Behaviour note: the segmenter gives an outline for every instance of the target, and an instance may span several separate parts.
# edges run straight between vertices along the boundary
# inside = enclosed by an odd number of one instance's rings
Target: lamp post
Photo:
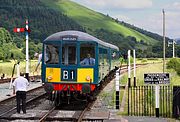
[[[165,71],[165,13],[164,9],[162,10],[163,14],[163,74]]]

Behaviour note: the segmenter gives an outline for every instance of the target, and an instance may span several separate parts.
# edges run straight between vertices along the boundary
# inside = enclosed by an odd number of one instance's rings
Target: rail
[[[48,116],[48,115],[54,111],[56,107],[52,107],[49,111],[40,118],[39,122],[44,122]]]
[[[25,104],[29,104],[34,101],[46,95],[46,93],[43,93],[33,98],[31,98],[25,102],[27,103]],[[16,110],[16,106],[14,104],[14,107],[12,107],[8,110],[4,112],[3,111],[0,111],[4,113],[2,113],[0,115],[0,119],[5,115],[15,110]],[[8,101],[9,102],[15,100],[15,96],[12,97],[7,99],[6,99],[0,102],[2,108],[3,108],[3,104],[6,103],[6,105]],[[27,94],[30,94],[34,92],[39,91],[40,88],[41,90],[42,86],[41,86],[39,87],[38,87],[34,89],[28,91]]]

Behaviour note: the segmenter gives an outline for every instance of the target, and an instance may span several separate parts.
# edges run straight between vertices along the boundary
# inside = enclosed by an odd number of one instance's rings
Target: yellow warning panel
[[[94,78],[93,73],[94,75],[94,69],[92,68],[80,68],[78,69],[77,70],[77,82],[90,82],[91,81],[92,82]]]
[[[60,73],[61,69],[59,68],[46,68],[46,78],[48,82],[60,82],[61,72]]]

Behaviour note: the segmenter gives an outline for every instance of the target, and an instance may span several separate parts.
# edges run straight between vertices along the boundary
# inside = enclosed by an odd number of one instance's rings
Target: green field
[[[68,0],[59,0],[51,2],[48,1],[50,0],[44,0],[41,2],[44,2],[48,6],[52,7],[61,11],[66,15],[74,20],[81,25],[83,25],[86,29],[88,28],[92,30],[101,29],[106,29],[111,32],[118,33],[120,33],[126,37],[127,36],[132,36],[136,37],[137,41],[143,40],[148,43],[154,43],[158,41],[156,40],[155,40],[136,31],[132,29],[126,27],[120,24],[115,22],[113,19],[102,14],[89,9],[80,5],[75,3]]]
[[[145,63],[151,63],[147,65],[142,66],[136,69],[136,75],[137,85],[144,85],[144,74],[147,73],[163,73],[163,64],[161,60],[160,62],[160,59],[156,61],[152,61],[152,59],[150,62],[148,61]],[[171,69],[165,69],[165,72],[170,74],[170,85],[180,85],[180,76],[178,75],[177,75],[176,71],[175,71]],[[126,84],[128,79],[127,72],[121,79],[120,83],[122,84]],[[131,73],[131,81],[132,83],[130,84],[133,84],[133,70]],[[139,62],[141,62],[140,60]]]
[[[13,68],[15,62],[13,61],[9,62],[0,62],[0,75],[1,77],[3,73],[6,74],[6,77],[11,77]],[[35,68],[37,64],[37,61],[35,60],[31,60],[29,63],[29,71],[30,75],[34,75],[32,74],[36,75],[40,75],[40,65],[38,71],[39,72],[34,72]],[[24,74],[26,69],[25,68],[26,64],[25,61],[21,61],[20,64],[20,72],[24,72]],[[14,77],[16,77],[16,68],[15,70]]]

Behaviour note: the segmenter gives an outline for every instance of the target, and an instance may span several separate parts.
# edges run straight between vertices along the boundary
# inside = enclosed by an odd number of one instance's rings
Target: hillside
[[[48,2],[48,0],[45,0],[46,2],[44,3],[48,3],[49,6],[56,6],[56,10],[58,7],[62,13],[63,12],[66,15],[74,20],[79,24],[86,28],[86,29],[90,31],[94,30],[93,31],[101,29],[103,29],[113,33],[119,33],[123,35],[125,37],[130,36],[135,37],[138,42],[139,42],[142,40],[148,44],[153,44],[157,42],[157,40],[156,40],[138,32],[130,28],[128,28],[112,20],[112,18],[96,12],[80,5],[74,2],[67,0],[57,0],[53,2]],[[41,1],[43,2],[44,0],[43,0]]]
[[[12,33],[14,27],[23,27],[25,26],[24,22],[27,17],[30,24],[31,32],[30,37],[33,42],[37,45],[38,43],[43,41],[46,37],[53,33],[66,30],[78,30],[86,32],[102,40],[116,45],[120,48],[121,52],[126,53],[128,49],[137,49],[137,57],[162,57],[162,43],[161,39],[162,37],[158,35],[141,29],[119,21],[115,20],[115,19],[97,12],[96,12],[69,0],[22,0],[24,1],[16,0],[0,0],[0,26],[8,30],[11,34],[13,39],[12,40],[18,48],[22,50],[23,46],[20,40],[23,40],[24,34]],[[33,57],[34,48],[31,48],[31,54]],[[34,51],[40,50],[40,46],[38,46]]]
[[[41,41],[51,34],[56,32],[59,31],[67,30],[72,29],[79,30],[83,31],[83,27],[65,15],[60,12],[53,9],[54,8],[47,7],[39,0],[0,0],[0,27],[4,27],[5,28],[13,34],[15,33],[12,32],[14,27],[24,27],[25,25],[25,19],[29,19],[30,29],[31,29],[31,33],[30,37],[34,39],[40,39]],[[20,35],[22,34],[14,34],[16,35]]]
[[[176,38],[178,39],[175,39],[177,44],[179,44],[180,46],[180,38]]]

